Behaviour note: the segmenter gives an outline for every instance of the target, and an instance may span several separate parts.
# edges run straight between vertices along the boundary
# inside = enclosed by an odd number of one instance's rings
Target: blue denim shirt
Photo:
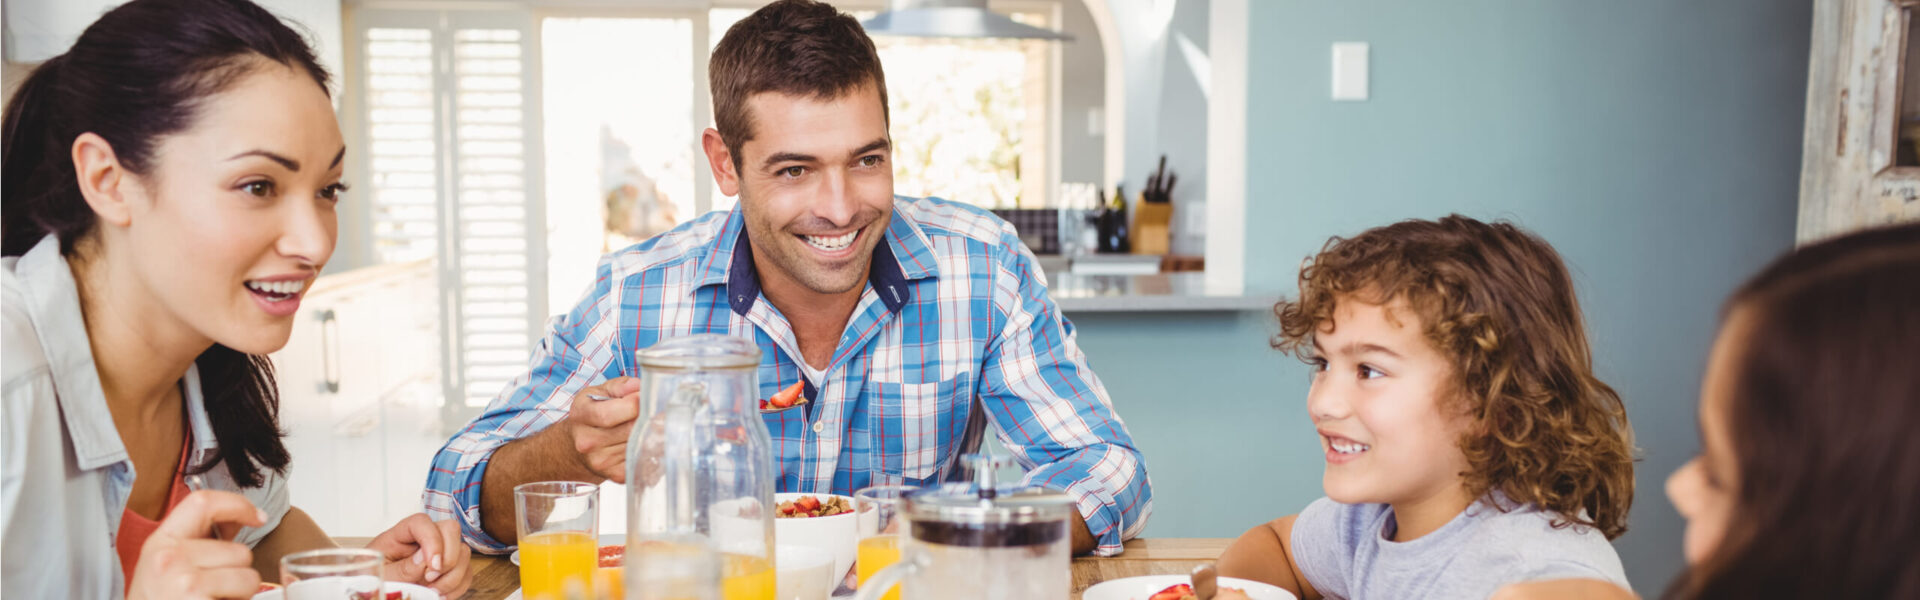
[[[57,241],[49,235],[25,255],[4,259],[3,337],[3,411],[0,418],[0,595],[9,598],[117,599],[124,597],[126,584],[114,544],[135,476],[133,465],[108,410],[83,321],[77,287]],[[210,488],[239,492],[270,516],[264,527],[244,529],[237,540],[252,547],[276,526],[291,506],[284,478],[268,471],[263,486],[241,490],[225,467],[217,466],[203,476]],[[219,452],[202,397],[197,369],[190,367],[180,381],[193,439],[188,458],[196,464]]]

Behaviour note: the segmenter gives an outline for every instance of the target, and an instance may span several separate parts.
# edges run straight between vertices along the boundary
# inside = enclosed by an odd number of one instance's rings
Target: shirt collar
[[[190,465],[201,465],[209,456],[218,452],[219,448],[210,423],[196,363],[189,366],[182,378],[181,387],[193,444]]]
[[[57,400],[80,468],[90,470],[126,460],[128,456],[108,409],[85,328],[76,284],[67,260],[61,253],[57,235],[47,235],[15,263],[15,276],[22,286],[39,340],[53,378]]]
[[[894,210],[885,235],[885,243],[876,245],[868,281],[889,311],[898,311],[911,297],[911,281],[939,277],[937,261],[920,226],[900,208],[905,202],[896,196]],[[745,234],[743,214],[737,205],[701,259],[701,276],[694,287],[695,291],[709,286],[724,284],[730,309],[741,315],[747,314],[761,294],[752,257],[750,237]]]
[[[80,469],[93,470],[130,459],[107,406],[82,315],[77,286],[66,258],[61,253],[57,237],[49,234],[18,260],[14,272],[23,289],[54,381],[56,396]],[[204,402],[197,365],[190,365],[180,383],[194,442],[196,461],[217,448]]]

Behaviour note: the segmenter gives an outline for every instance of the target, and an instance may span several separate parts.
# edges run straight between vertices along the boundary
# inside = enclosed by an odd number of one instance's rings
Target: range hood
[[[987,0],[889,0],[889,10],[868,20],[863,24],[869,34],[920,37],[1041,39],[1071,41],[1072,37],[1060,32],[1021,24],[1007,17],[987,10]]]

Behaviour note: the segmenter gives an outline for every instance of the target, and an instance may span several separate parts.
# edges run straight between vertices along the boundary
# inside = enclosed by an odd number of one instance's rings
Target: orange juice
[[[578,588],[591,595],[592,578],[598,564],[596,536],[581,532],[551,532],[531,535],[520,542],[520,575],[524,598],[531,600],[546,598],[564,598],[570,581],[577,581]]]
[[[766,558],[732,554],[724,554],[722,589],[722,600],[774,600],[776,593],[775,572],[772,565]]]
[[[872,575],[900,560],[899,538],[895,535],[883,534],[859,540],[857,547],[857,581],[863,586]],[[897,585],[883,596],[883,600],[899,600],[899,589]]]
[[[626,597],[623,584],[624,574],[624,567],[600,567],[596,569],[593,578],[593,589],[597,594],[596,598],[616,600],[624,600]]]

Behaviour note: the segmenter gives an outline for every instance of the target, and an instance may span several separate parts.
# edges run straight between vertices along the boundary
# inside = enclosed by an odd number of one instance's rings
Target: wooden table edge
[[[1122,555],[1112,557],[1081,557],[1073,559],[1072,598],[1078,600],[1082,591],[1094,584],[1111,579],[1147,575],[1187,573],[1194,566],[1214,560],[1232,542],[1232,538],[1143,538],[1126,541]],[[508,560],[508,555],[487,555],[474,550],[471,556],[473,578],[469,593],[456,600],[502,600],[519,588],[518,568]],[[342,547],[364,547],[372,538],[343,535],[333,540]]]

